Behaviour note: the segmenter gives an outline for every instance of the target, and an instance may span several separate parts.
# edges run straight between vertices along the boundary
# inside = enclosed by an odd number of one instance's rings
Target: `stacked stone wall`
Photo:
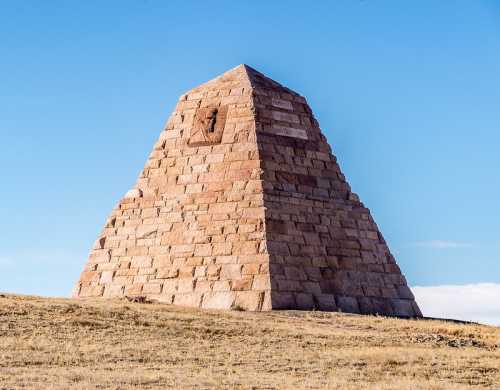
[[[266,232],[270,261],[272,307],[278,309],[306,309],[339,310],[356,313],[381,313],[406,316],[421,315],[410,290],[383,237],[368,210],[351,190],[304,97],[277,85],[268,84],[262,75],[254,75],[257,138],[262,161],[264,188],[264,205],[266,209]]]
[[[217,309],[241,308],[247,310],[300,309],[340,310],[348,312],[409,316],[421,315],[405,279],[369,211],[351,190],[305,98],[244,65],[182,95],[133,189],[128,192],[113,211],[92,250],[88,262],[74,291],[76,297],[145,297],[172,304]]]

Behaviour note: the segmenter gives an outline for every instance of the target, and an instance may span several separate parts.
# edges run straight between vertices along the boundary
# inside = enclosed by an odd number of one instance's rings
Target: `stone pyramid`
[[[422,316],[413,295],[369,211],[351,190],[305,98],[245,65],[241,65],[182,95],[135,185],[114,208],[95,244],[73,293],[74,297],[129,297],[152,299],[172,304],[215,309],[239,309],[257,311],[277,309],[309,309],[404,316]]]

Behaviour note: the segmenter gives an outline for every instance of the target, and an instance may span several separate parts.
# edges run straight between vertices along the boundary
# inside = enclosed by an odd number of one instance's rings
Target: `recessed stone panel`
[[[193,125],[190,133],[189,142],[188,142],[190,146],[201,146],[217,144],[221,142],[223,135],[228,110],[228,106],[208,107],[198,108],[196,111]]]

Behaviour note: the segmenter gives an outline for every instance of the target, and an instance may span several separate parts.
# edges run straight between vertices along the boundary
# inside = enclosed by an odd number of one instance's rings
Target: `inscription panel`
[[[221,142],[227,116],[228,106],[221,106],[219,107],[210,107],[198,108],[195,114],[193,126],[191,130],[190,137],[188,143],[191,146],[198,146],[216,144]]]
[[[286,126],[278,125],[275,124],[270,128],[264,130],[264,132],[276,135],[291,137],[298,138],[306,140],[308,139],[307,132],[307,131],[303,129],[299,129]]]

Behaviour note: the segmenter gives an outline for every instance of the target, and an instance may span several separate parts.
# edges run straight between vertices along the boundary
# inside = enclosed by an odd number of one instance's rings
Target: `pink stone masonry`
[[[239,309],[255,311],[278,309],[308,309],[403,316],[422,316],[403,275],[368,210],[351,190],[305,99],[246,65],[242,65],[182,95],[135,185],[114,208],[93,248],[73,293],[74,297],[144,297],[171,304],[212,309]]]

